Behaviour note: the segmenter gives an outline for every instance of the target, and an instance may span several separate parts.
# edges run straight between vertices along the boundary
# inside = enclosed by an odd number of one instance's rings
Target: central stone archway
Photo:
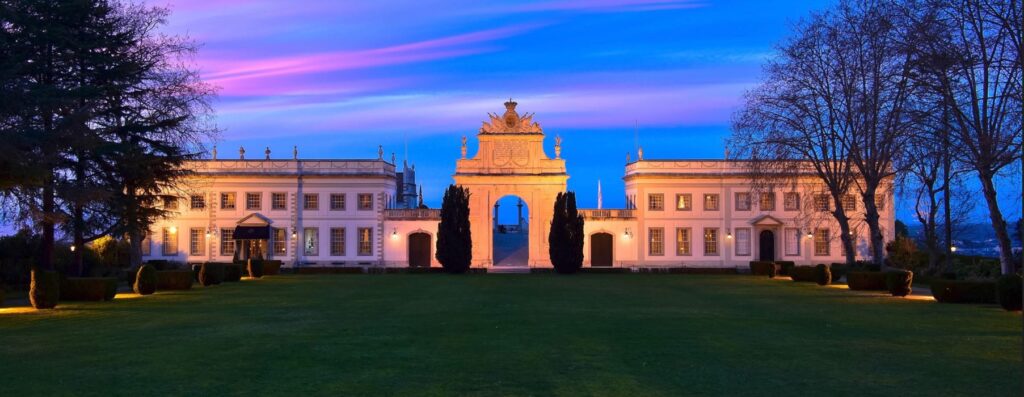
[[[466,158],[466,137],[462,143],[462,158],[457,161],[454,183],[470,190],[470,217],[473,247],[473,267],[490,267],[494,265],[493,228],[494,221],[493,204],[502,197],[511,195],[519,197],[529,209],[528,220],[528,234],[529,256],[527,263],[529,267],[550,267],[547,238],[553,209],[554,200],[558,193],[566,190],[567,175],[564,161],[560,157],[560,138],[555,139],[555,158],[547,157],[543,145],[545,136],[539,124],[532,121],[533,114],[521,115],[515,110],[517,103],[511,100],[505,103],[506,111],[503,115],[488,114],[490,120],[483,123],[478,134],[479,149],[473,158]]]

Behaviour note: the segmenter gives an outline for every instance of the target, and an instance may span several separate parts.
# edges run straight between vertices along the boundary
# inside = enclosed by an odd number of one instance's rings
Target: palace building
[[[242,148],[237,159],[219,159],[215,149],[212,158],[189,163],[194,174],[163,205],[175,214],[155,224],[143,244],[144,259],[163,259],[184,262],[229,261],[255,255],[282,260],[285,266],[364,266],[411,267],[441,266],[434,257],[439,210],[422,207],[413,166],[396,164],[393,154],[389,161],[379,148],[376,160],[300,159],[296,149],[290,159],[272,159],[268,148],[261,159],[246,158]],[[624,172],[626,209],[580,209],[585,218],[584,267],[746,267],[751,260],[790,260],[802,265],[844,261],[838,226],[828,212],[833,205],[843,205],[851,216],[858,258],[870,257],[867,232],[860,198],[852,194],[837,203],[824,193],[812,174],[799,174],[784,186],[768,187],[753,181],[746,162],[733,160],[645,160],[641,148],[635,159],[627,159]],[[510,99],[503,114],[491,114],[478,131],[479,150],[469,158],[464,136],[453,183],[469,188],[474,267],[549,267],[547,237],[555,196],[566,189],[569,176],[561,151],[561,140],[555,137],[553,158],[544,149],[545,134],[531,114],[519,114]],[[886,241],[893,240],[894,220],[891,188],[877,198]],[[499,226],[497,202],[507,196],[517,197],[518,219]]]

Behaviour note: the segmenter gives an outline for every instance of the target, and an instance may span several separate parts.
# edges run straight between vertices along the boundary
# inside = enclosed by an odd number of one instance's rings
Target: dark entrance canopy
[[[270,226],[237,226],[234,231],[233,238],[236,240],[258,240],[262,239],[265,240],[270,238]]]

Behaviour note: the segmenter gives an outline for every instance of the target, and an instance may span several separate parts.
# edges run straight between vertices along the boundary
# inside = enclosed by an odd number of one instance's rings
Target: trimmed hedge
[[[888,290],[892,296],[904,297],[910,294],[912,290],[912,284],[914,275],[912,271],[904,270],[890,270],[885,273],[886,277],[886,285]]]
[[[829,266],[825,264],[819,264],[814,267],[815,271],[815,281],[818,285],[825,286],[830,284],[832,280],[832,275],[831,270]]]
[[[839,281],[849,273],[850,269],[846,264],[842,263],[832,263],[829,267],[832,282],[834,283]]]
[[[249,277],[258,279],[263,277],[264,273],[264,261],[260,260],[253,259],[249,259],[247,265],[247,270]]]
[[[795,266],[790,269],[790,276],[794,282],[817,282],[817,268],[812,266]]]
[[[198,280],[202,286],[208,286],[221,284],[225,278],[225,263],[209,262],[201,264],[198,275]]]
[[[224,270],[223,282],[236,282],[240,281],[244,271],[242,263],[226,263],[222,265]]]
[[[1000,306],[1007,311],[1022,311],[1022,278],[1019,274],[1003,275],[997,281],[997,299]]]
[[[281,270],[282,262],[281,260],[263,260],[263,275],[268,276],[279,275]]]
[[[677,268],[669,268],[667,273],[674,274],[687,274],[710,275],[734,275],[739,273],[735,267],[719,268],[710,268],[688,267],[679,267]]]
[[[779,273],[779,265],[773,262],[765,261],[751,261],[749,264],[751,271],[751,275],[766,275],[770,278],[774,278],[775,275]]]
[[[50,309],[56,307],[60,294],[59,290],[60,284],[60,278],[58,273],[53,271],[31,270],[31,279],[29,295],[31,305],[37,309]]]
[[[930,281],[930,286],[933,297],[939,302],[944,303],[979,303],[984,304],[989,303],[996,304],[996,283],[992,281],[941,280],[934,279]]]
[[[139,295],[146,295],[153,294],[157,288],[157,277],[155,267],[149,264],[147,264],[140,267],[137,273],[136,279],[132,289]]]
[[[295,270],[295,274],[362,274],[364,273],[363,267],[298,267]]]
[[[790,275],[792,269],[796,266],[795,262],[791,261],[775,261],[775,263],[780,266],[778,275]]]
[[[99,277],[91,278],[66,278],[62,279],[60,284],[59,299],[62,301],[108,301],[113,299],[117,292],[118,280],[116,277]]]
[[[188,290],[192,288],[194,273],[190,270],[167,270],[155,272],[156,276],[156,280],[157,290],[161,291],[170,290]]]
[[[847,283],[850,290],[875,291],[887,291],[888,289],[886,282],[886,273],[865,271],[856,271],[847,273]]]
[[[587,267],[579,269],[579,273],[590,274],[618,274],[631,273],[632,270],[629,268],[615,267]]]

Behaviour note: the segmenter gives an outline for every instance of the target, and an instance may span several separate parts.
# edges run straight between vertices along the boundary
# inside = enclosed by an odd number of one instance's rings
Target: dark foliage
[[[248,259],[247,270],[249,277],[254,278],[262,278],[264,274],[264,266],[265,262],[263,260],[253,259]]]
[[[148,264],[140,266],[132,289],[139,295],[146,295],[153,294],[157,289],[157,281],[156,268]]]
[[[1003,275],[997,281],[997,297],[998,302],[1002,308],[1008,311],[1022,311],[1022,278],[1019,274]]]
[[[191,290],[194,279],[194,274],[192,270],[162,270],[164,271],[156,271],[157,291],[180,290]]]
[[[118,279],[113,277],[79,278],[69,277],[61,280],[60,287],[60,301],[111,301],[117,293]]]
[[[908,295],[912,292],[913,272],[906,270],[891,270],[886,272],[885,271],[887,289],[892,296],[903,297]]]
[[[58,272],[35,269],[31,271],[31,279],[29,295],[30,302],[35,309],[50,309],[56,307],[60,294],[59,288],[60,284],[60,278]]]
[[[838,282],[848,273],[849,269],[847,265],[843,263],[832,263],[829,268],[831,275],[831,280],[833,283]]]
[[[205,262],[200,267],[198,280],[201,285],[206,286],[221,284],[225,278],[225,263],[209,262]]]
[[[578,213],[574,191],[565,193],[559,192],[555,199],[550,231],[548,236],[549,244],[549,257],[556,272],[560,274],[574,274],[582,268],[583,260],[584,232],[584,220],[582,215]]]
[[[780,266],[778,274],[782,276],[786,276],[790,275],[791,269],[796,266],[795,262],[791,261],[776,261],[774,262]]]
[[[815,282],[819,285],[825,286],[830,284],[832,280],[832,275],[831,270],[829,266],[825,264],[819,264],[814,267],[815,271]]]
[[[751,261],[749,264],[751,271],[751,275],[765,275],[773,279],[775,275],[779,273],[779,267],[776,263],[768,261]]]
[[[790,276],[794,282],[817,282],[817,267],[811,266],[795,266],[791,269]]]
[[[263,274],[266,276],[279,275],[281,270],[282,261],[278,260],[263,260]]]
[[[982,303],[989,304],[996,303],[996,283],[992,281],[941,280],[939,279],[934,279],[929,282],[933,297],[939,302],[944,303]]]
[[[849,289],[853,290],[874,291],[884,291],[888,290],[886,282],[886,273],[880,272],[852,271],[846,274],[847,282]]]
[[[298,267],[294,269],[294,274],[304,275],[315,274],[364,274],[365,272],[362,267]]]
[[[223,282],[236,282],[240,281],[244,271],[243,268],[243,263],[226,263],[222,265],[223,273]]]
[[[472,240],[469,217],[470,213],[469,204],[470,192],[462,186],[450,185],[445,192],[440,213],[441,220],[438,226],[438,232],[436,246],[436,258],[447,272],[454,274],[460,274],[468,271],[472,262]]]

